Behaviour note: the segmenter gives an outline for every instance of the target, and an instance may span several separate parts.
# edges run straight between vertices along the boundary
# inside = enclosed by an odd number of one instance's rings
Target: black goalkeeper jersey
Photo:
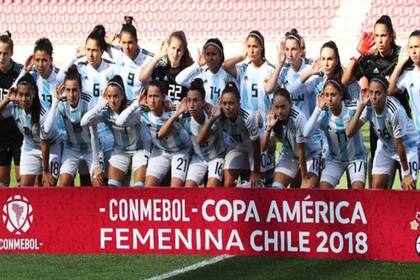
[[[164,83],[166,88],[167,94],[174,105],[178,104],[187,94],[188,88],[185,87],[176,83],[175,79],[178,74],[182,71],[181,67],[172,68],[167,58],[162,58],[159,62],[153,73],[152,78],[160,81]]]
[[[394,46],[390,55],[386,57],[382,57],[379,53],[373,54],[375,55],[362,56],[358,59],[356,68],[354,76],[358,81],[362,76],[366,76],[369,80],[373,75],[381,75],[385,77],[389,78],[394,70],[397,64],[399,55],[401,48],[400,46]],[[402,92],[402,93],[395,96],[403,106],[409,116],[411,115],[411,111],[409,106],[408,95],[406,91]]]
[[[23,137],[16,125],[12,117],[8,118],[0,119],[0,148],[8,147],[19,147],[22,145]],[[22,65],[12,61],[12,68],[6,73],[0,72],[0,98],[2,101],[7,94],[9,89],[17,78],[23,67]]]

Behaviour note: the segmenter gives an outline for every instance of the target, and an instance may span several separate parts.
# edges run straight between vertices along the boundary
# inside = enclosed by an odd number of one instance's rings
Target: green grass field
[[[193,264],[211,258],[196,256],[112,255],[11,255],[0,257],[1,279],[146,279],[162,275],[176,269],[181,269]],[[167,279],[267,279],[399,279],[419,279],[420,271],[420,265],[416,263],[378,262],[372,261],[347,261],[262,257],[232,257],[196,270],[179,274]]]

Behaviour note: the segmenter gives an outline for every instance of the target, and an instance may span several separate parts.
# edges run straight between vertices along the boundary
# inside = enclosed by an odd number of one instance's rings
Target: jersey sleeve
[[[314,131],[320,127],[324,116],[326,111],[322,111],[320,108],[316,107],[311,116],[304,126],[303,133],[304,137],[310,137],[313,133]]]
[[[103,99],[104,98],[100,97],[98,103],[95,107],[84,114],[80,122],[81,126],[84,126],[96,124],[100,122],[103,122],[105,119],[103,115],[104,111],[103,109],[105,108],[107,104],[107,100]]]
[[[186,87],[189,87],[193,79],[198,76],[201,72],[201,70],[200,66],[196,63],[195,63],[181,71],[176,77],[175,79],[176,83]]]
[[[296,143],[304,143],[306,142],[306,138],[304,135],[304,128],[307,121],[306,116],[305,118],[304,114],[300,113],[297,117],[296,122]]]
[[[13,102],[9,102],[3,109],[1,112],[2,118],[8,118],[13,116],[14,106]]]
[[[130,106],[123,110],[116,120],[116,125],[121,126],[132,126],[140,123],[141,121],[141,114],[142,112],[137,102],[133,102]]]
[[[404,71],[398,79],[397,84],[397,88],[401,90],[404,90],[408,88],[407,86],[407,82],[409,78],[409,73],[410,72]]]
[[[249,137],[251,141],[254,141],[259,139],[259,135],[258,120],[256,113],[254,111],[250,111],[250,113],[246,120],[245,124],[247,129],[249,133]]]
[[[365,123],[371,119],[371,110],[372,110],[371,106],[366,106],[363,111],[359,119],[359,123],[365,124],[363,123]]]
[[[408,121],[404,117],[405,110],[404,113],[400,108],[396,110],[391,119],[393,133],[393,137],[396,139],[401,138],[407,134],[406,121]]]
[[[46,115],[45,120],[43,124],[43,129],[46,134],[49,134],[53,129],[57,119],[59,112],[59,108],[62,104],[57,98],[53,97],[53,100],[52,105],[50,109]]]
[[[244,75],[247,65],[248,64],[242,63],[238,64],[235,65],[236,71],[236,76],[235,78],[239,81],[240,81],[242,76]]]

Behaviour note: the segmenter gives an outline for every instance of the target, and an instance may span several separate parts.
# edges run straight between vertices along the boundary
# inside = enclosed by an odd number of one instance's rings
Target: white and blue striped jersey
[[[65,75],[68,70],[73,64],[76,65],[78,71],[81,76],[83,92],[84,92],[92,96],[95,104],[97,104],[98,101],[103,89],[106,88],[106,81],[101,77],[101,73],[105,72],[108,68],[115,64],[107,59],[102,59],[100,65],[96,69],[91,65],[87,61],[86,56],[78,59],[71,59],[65,66],[61,68],[57,76],[57,80],[60,84],[64,81]]]
[[[118,113],[114,112],[109,108],[106,100],[100,98],[99,102],[94,108],[89,111],[82,117],[81,124],[83,126],[91,125],[96,124],[102,122],[106,124],[109,128],[114,136],[115,142],[115,148],[121,151],[129,153],[133,153],[136,151],[144,149],[149,150],[150,148],[150,134],[146,131],[139,125],[121,126],[116,124],[116,121],[119,115]],[[128,106],[129,104],[132,102],[128,102]]]
[[[47,80],[43,78],[35,71],[31,71],[30,74],[32,75],[36,82],[38,87],[39,95],[42,107],[46,109],[47,111],[51,108],[53,96],[56,89],[57,82],[56,78],[59,71],[59,69],[54,66],[51,73]]]
[[[316,101],[315,91],[309,90],[305,87],[298,89],[300,83],[300,76],[310,68],[310,65],[305,63],[305,59],[302,59],[301,68],[296,72],[291,65],[287,64],[282,68],[278,78],[277,83],[281,88],[287,89],[293,102],[294,106],[295,106],[304,113],[307,118],[309,118],[314,108],[313,107]]]
[[[88,127],[82,127],[80,122],[83,115],[93,108],[94,102],[92,96],[83,92],[80,97],[79,104],[74,108],[66,101],[59,101],[54,97],[53,104],[45,122],[44,127],[45,131],[49,131],[52,125],[58,117],[62,118],[64,122],[66,133],[66,140],[65,142],[66,146],[78,151],[83,152],[92,150],[91,138],[91,134]]]
[[[137,107],[139,103],[135,102],[125,110],[121,114],[117,121],[117,124],[122,125],[127,125],[144,124],[149,131],[155,148],[171,153],[190,148],[191,144],[190,136],[184,126],[183,120],[181,119],[176,120],[173,124],[172,132],[167,137],[159,139],[157,136],[160,129],[163,125],[172,115],[173,111],[168,112],[164,111],[161,116],[157,116],[144,108]]]
[[[414,122],[416,128],[420,136],[420,70],[415,68],[410,70],[405,70],[399,78],[397,83],[397,87],[401,90],[407,90],[409,97],[410,105],[412,113],[412,118]]]
[[[120,49],[114,47],[110,48],[113,49],[112,53],[116,63],[112,66],[107,69],[103,74],[102,80],[106,82],[116,75],[120,75],[123,80],[127,97],[130,100],[136,99],[140,92],[143,85],[139,78],[140,71],[143,64],[148,63],[152,59],[154,55],[150,52],[144,49],[139,47],[139,52],[136,58],[133,60],[123,53]]]
[[[395,144],[395,139],[402,138],[403,143],[406,150],[407,151],[411,149],[417,149],[418,138],[418,134],[413,123],[400,103],[395,98],[387,96],[384,110],[381,114],[377,114],[375,110],[372,106],[366,106],[359,120],[360,122],[364,123],[369,120],[375,131],[375,132],[387,151],[392,155],[396,154],[397,150]]]
[[[236,65],[237,77],[236,77],[240,87],[239,86],[241,97],[241,106],[246,109],[254,110],[260,114],[261,114],[263,121],[271,105],[272,95],[267,93],[265,90],[265,84],[268,80],[274,71],[274,67],[269,62],[265,61],[259,68],[255,68],[251,63],[242,63]]]
[[[214,126],[220,126],[227,137],[229,141],[226,143],[233,148],[237,148],[247,150],[249,150],[251,146],[251,141],[259,140],[259,133],[258,120],[257,115],[255,111],[242,108],[240,108],[239,113],[235,121],[231,121],[230,119],[226,118],[223,115],[215,122]]]
[[[47,116],[47,112],[42,106],[40,112],[40,119],[39,124],[32,124],[32,118],[31,114],[27,114],[25,110],[20,108],[17,102],[10,102],[2,111],[2,115],[4,118],[9,117],[13,117],[20,131],[24,137],[23,145],[28,148],[37,149],[41,149],[40,140],[48,139],[52,143],[57,143],[62,141],[62,136],[61,132],[55,124],[51,130],[47,133],[44,132],[43,125]]]
[[[200,125],[193,117],[188,114],[184,119],[184,126],[191,135],[194,152],[201,160],[209,161],[217,158],[224,157],[225,150],[223,130],[220,126],[213,125],[208,138],[199,145],[196,140],[199,133],[203,125],[208,121],[208,116],[204,111],[204,123]]]
[[[221,67],[219,69],[216,74],[208,69],[204,69],[200,67],[196,62],[190,66],[186,68],[179,73],[176,78],[176,82],[181,85],[189,88],[191,83],[195,78],[199,78],[203,80],[205,92],[206,92],[205,100],[206,102],[214,105],[219,99],[223,90],[228,82],[232,81],[237,84],[235,78],[228,73]]]
[[[304,137],[304,127],[308,119],[303,115],[305,114],[295,107],[290,108],[290,115],[288,121],[286,125],[281,124],[281,128],[279,132],[274,129],[275,135],[283,144],[282,153],[290,156],[295,159],[298,159],[297,150],[297,144],[305,143],[304,147],[305,149],[305,158],[318,153],[322,150],[321,149],[320,144],[317,138],[313,135],[308,137]]]
[[[305,126],[305,131],[304,135],[307,136],[315,129],[319,128],[324,132],[328,145],[328,152],[326,157],[327,161],[333,159],[342,162],[349,162],[355,160],[365,160],[366,152],[363,142],[361,132],[357,131],[353,137],[348,138],[345,131],[349,122],[356,112],[357,110],[357,101],[342,101],[342,108],[339,115],[334,115],[328,108],[323,110],[316,108]]]

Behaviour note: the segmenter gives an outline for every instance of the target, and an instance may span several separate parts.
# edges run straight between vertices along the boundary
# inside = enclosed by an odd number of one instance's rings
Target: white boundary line
[[[170,272],[166,273],[150,278],[146,279],[147,280],[158,280],[167,279],[184,273],[202,268],[206,266],[211,265],[229,258],[234,257],[230,255],[222,255],[203,261],[202,261],[186,267],[174,270]]]

